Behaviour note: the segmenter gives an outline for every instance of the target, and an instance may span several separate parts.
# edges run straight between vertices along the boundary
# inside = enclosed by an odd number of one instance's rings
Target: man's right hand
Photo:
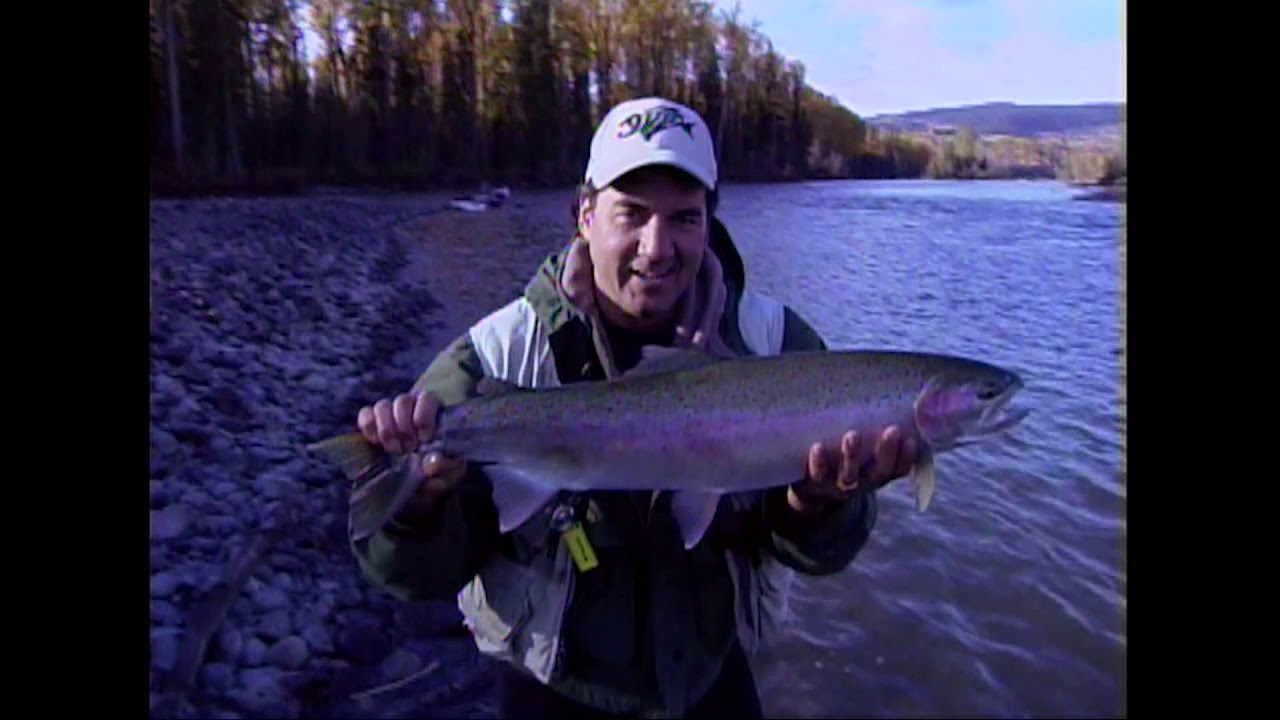
[[[366,439],[394,454],[409,454],[431,441],[435,434],[436,418],[441,404],[437,396],[428,392],[401,394],[392,400],[383,399],[372,405],[363,407],[358,413],[357,422],[359,429]],[[440,498],[460,482],[466,471],[466,460],[446,457],[439,453],[431,453],[423,458],[420,467],[425,479],[421,493],[405,507],[396,519],[409,522],[429,514]]]

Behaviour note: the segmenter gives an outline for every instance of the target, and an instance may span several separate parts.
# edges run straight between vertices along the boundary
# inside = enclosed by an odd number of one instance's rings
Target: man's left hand
[[[862,465],[858,461],[863,440],[857,432],[851,431],[844,435],[839,448],[828,447],[816,442],[809,450],[806,478],[790,486],[787,494],[788,504],[796,511],[803,514],[819,511],[858,492],[878,490],[894,480],[907,476],[917,461],[917,443],[913,437],[902,442],[900,428],[891,425],[879,437],[871,457]]]

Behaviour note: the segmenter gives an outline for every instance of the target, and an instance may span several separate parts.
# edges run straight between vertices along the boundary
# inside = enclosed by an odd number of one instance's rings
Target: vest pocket
[[[532,616],[533,610],[532,594],[537,582],[536,572],[530,568],[494,554],[474,579],[459,593],[458,602],[459,608],[481,651],[487,654],[510,659],[516,651],[513,647],[514,640]]]

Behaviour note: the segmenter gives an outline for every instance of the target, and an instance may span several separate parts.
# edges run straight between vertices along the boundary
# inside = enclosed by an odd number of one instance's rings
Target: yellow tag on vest
[[[579,572],[585,572],[595,568],[599,563],[584,530],[579,523],[575,523],[563,533],[563,538]]]

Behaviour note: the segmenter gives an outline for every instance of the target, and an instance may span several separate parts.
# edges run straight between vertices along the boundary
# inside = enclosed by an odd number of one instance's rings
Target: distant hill
[[[1124,122],[1124,103],[1106,103],[1067,105],[1022,105],[1004,102],[993,102],[978,105],[932,109],[867,118],[869,125],[903,131],[926,131],[932,126],[967,126],[980,135],[991,135],[995,134],[1031,137],[1041,134],[1076,134],[1116,127]]]

